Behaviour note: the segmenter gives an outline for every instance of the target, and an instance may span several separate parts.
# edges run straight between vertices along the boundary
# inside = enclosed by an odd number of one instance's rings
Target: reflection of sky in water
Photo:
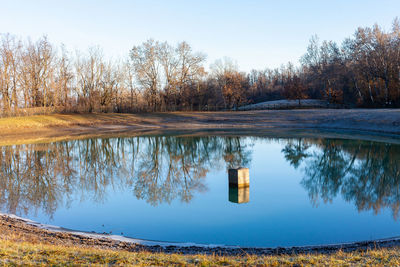
[[[104,199],[98,202],[94,201],[90,194],[81,202],[82,191],[73,190],[69,206],[59,205],[51,218],[39,208],[36,215],[32,211],[27,217],[37,221],[85,231],[108,232],[139,238],[154,240],[222,244],[237,244],[245,246],[283,246],[343,242],[388,237],[399,235],[400,231],[398,222],[394,219],[390,208],[381,208],[376,216],[371,208],[359,213],[353,200],[343,201],[340,189],[332,201],[325,204],[320,198],[317,206],[312,204],[308,192],[301,183],[312,159],[307,159],[301,163],[297,169],[290,165],[282,151],[289,142],[286,140],[275,140],[242,138],[241,144],[254,144],[246,148],[250,153],[248,166],[250,170],[250,203],[236,204],[228,201],[229,196],[228,175],[224,161],[216,162],[217,169],[209,170],[204,181],[205,191],[193,191],[193,197],[189,203],[182,202],[178,196],[169,204],[164,202],[154,206],[143,200],[138,200],[133,193],[132,186],[127,186],[123,189],[117,186],[107,186]],[[312,155],[320,153],[323,149],[313,144],[307,151]],[[371,146],[371,141],[360,146]],[[389,166],[388,168],[397,168],[397,166]],[[395,152],[400,151],[396,146]],[[355,164],[360,164],[356,159]],[[398,183],[393,182],[398,188]]]

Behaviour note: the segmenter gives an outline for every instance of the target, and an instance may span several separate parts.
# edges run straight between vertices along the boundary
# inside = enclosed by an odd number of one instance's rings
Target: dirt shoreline
[[[266,110],[231,112],[183,112],[140,114],[107,114],[67,115],[52,115],[58,123],[48,122],[40,126],[15,125],[12,121],[7,123],[7,118],[0,120],[0,145],[34,143],[58,141],[81,138],[98,137],[117,135],[130,135],[153,134],[178,131],[205,132],[228,132],[242,134],[251,131],[255,134],[259,132],[278,134],[283,134],[287,131],[300,130],[315,130],[329,132],[356,132],[360,135],[382,136],[400,138],[400,110],[394,109],[339,109],[311,109],[307,110]],[[41,116],[33,116],[30,120],[39,120]],[[81,121],[75,121],[74,117],[85,118]]]
[[[249,247],[211,246],[183,245],[185,246],[170,245],[160,242],[160,245],[145,245],[137,243],[117,240],[107,237],[107,234],[101,234],[101,237],[92,237],[83,232],[72,232],[59,228],[58,230],[46,229],[30,223],[24,219],[2,214],[0,217],[0,239],[18,242],[30,242],[36,244],[46,244],[78,247],[85,248],[110,249],[120,251],[162,253],[174,253],[188,255],[198,254],[217,255],[231,256],[244,255],[256,255],[260,256],[265,255],[304,254],[327,254],[334,253],[338,251],[346,252],[363,251],[374,249],[400,247],[400,237],[377,240],[338,244],[329,245],[311,246],[265,248]]]

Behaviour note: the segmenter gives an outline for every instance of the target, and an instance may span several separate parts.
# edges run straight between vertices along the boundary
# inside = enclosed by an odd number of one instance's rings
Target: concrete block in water
[[[228,170],[229,178],[229,185],[232,185],[240,187],[245,187],[249,186],[249,169],[247,168],[238,168],[236,169],[230,169]]]

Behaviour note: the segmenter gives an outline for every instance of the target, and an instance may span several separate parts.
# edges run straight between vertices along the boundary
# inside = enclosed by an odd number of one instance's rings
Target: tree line
[[[183,42],[173,45],[163,42],[149,40],[132,48],[126,58],[116,60],[106,59],[99,47],[93,47],[84,52],[79,51],[71,52],[63,46],[55,46],[44,36],[35,41],[22,39],[10,34],[0,34],[0,107],[2,116],[42,112],[152,112],[156,111],[233,109],[245,104],[281,99],[294,99],[299,100],[308,98],[324,100],[328,103],[340,104],[352,107],[400,107],[400,23],[396,18],[389,32],[378,26],[359,28],[340,45],[332,41],[319,41],[318,37],[313,36],[298,66],[290,63],[276,69],[253,70],[248,73],[240,71],[232,59],[225,58],[218,60],[206,71],[205,66],[206,57],[203,53],[194,51],[188,43]]]

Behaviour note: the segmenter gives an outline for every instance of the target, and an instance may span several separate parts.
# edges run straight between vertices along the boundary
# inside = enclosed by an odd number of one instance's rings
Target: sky
[[[117,58],[126,57],[133,45],[139,45],[150,38],[175,44],[181,41],[187,41],[195,51],[204,52],[207,56],[207,65],[219,58],[228,57],[234,59],[242,71],[249,71],[253,69],[275,68],[290,61],[296,64],[305,51],[311,36],[317,34],[321,40],[332,40],[340,43],[347,37],[351,36],[359,26],[371,26],[376,23],[386,30],[390,30],[393,19],[400,16],[400,0],[302,0],[270,0],[204,0],[200,1],[180,0],[112,0],[0,0],[0,33],[10,33],[23,38],[28,37],[34,40],[45,34],[52,43],[59,45],[64,44],[68,50],[85,50],[92,46],[100,46],[107,57]]]

